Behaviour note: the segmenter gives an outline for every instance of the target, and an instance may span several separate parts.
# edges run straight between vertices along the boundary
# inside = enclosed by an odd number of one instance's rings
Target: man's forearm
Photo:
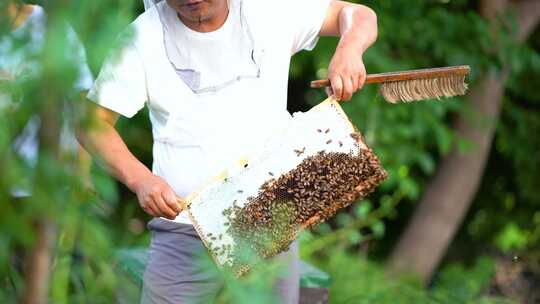
[[[130,152],[111,122],[112,121],[109,117],[102,120],[98,119],[98,126],[92,130],[79,133],[79,140],[87,150],[96,155],[103,161],[105,166],[109,172],[136,194],[140,205],[149,215],[156,217],[164,217],[172,220],[176,218],[182,209],[178,199],[170,186],[162,179],[155,175]]]
[[[341,37],[337,48],[353,48],[357,51],[362,54],[376,41],[378,33],[377,20],[376,14],[368,7],[361,5],[350,4],[343,7],[339,13],[339,33]]]
[[[133,191],[137,182],[142,177],[151,173],[149,169],[143,164],[131,153],[118,133],[113,126],[105,122],[99,122],[97,126],[91,130],[79,133],[79,139],[85,148],[92,154],[102,161],[105,168],[117,179]]]

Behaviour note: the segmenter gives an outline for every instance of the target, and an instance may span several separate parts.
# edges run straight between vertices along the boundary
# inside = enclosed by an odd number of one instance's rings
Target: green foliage
[[[146,217],[138,207],[134,197],[94,165],[92,179],[97,195],[86,189],[86,182],[73,158],[63,159],[56,157],[57,144],[40,146],[38,166],[31,167],[12,151],[13,142],[29,120],[36,115],[53,122],[42,130],[55,143],[60,123],[67,120],[63,113],[63,100],[68,99],[78,114],[83,112],[82,103],[76,102],[73,88],[78,68],[68,56],[62,56],[67,46],[65,24],[69,21],[84,42],[92,70],[97,72],[103,59],[113,46],[126,42],[117,38],[140,10],[135,1],[121,0],[112,1],[96,0],[92,1],[43,1],[51,20],[43,53],[27,52],[25,47],[28,37],[21,37],[13,48],[26,54],[28,62],[37,62],[43,69],[37,74],[0,84],[0,90],[25,98],[15,107],[0,107],[0,249],[0,303],[18,303],[25,287],[21,265],[36,240],[35,223],[45,219],[53,222],[57,232],[50,288],[51,303],[111,303],[119,280],[113,271],[112,258],[115,248],[147,243],[148,235],[141,235]],[[468,242],[466,248],[456,247],[450,251],[469,250],[473,257],[484,250],[477,249],[492,243],[504,252],[531,252],[540,246],[540,206],[539,181],[540,121],[539,108],[540,34],[536,33],[527,43],[515,43],[512,37],[515,31],[515,16],[502,16],[505,21],[495,35],[488,31],[488,25],[476,12],[477,1],[460,0],[442,1],[370,1],[361,1],[376,10],[379,17],[379,41],[364,56],[369,73],[438,66],[468,64],[472,66],[471,85],[486,71],[500,72],[503,65],[508,69],[507,92],[486,176],[460,237]],[[404,216],[418,200],[436,169],[438,161],[456,145],[465,153],[475,148],[475,143],[466,142],[454,135],[449,123],[455,115],[469,112],[466,98],[401,105],[387,105],[378,94],[375,86],[368,86],[343,107],[365,136],[391,177],[369,201],[364,201],[339,214],[336,219],[302,235],[302,254],[315,262],[332,275],[334,282],[330,293],[333,303],[504,303],[500,300],[482,297],[493,274],[493,262],[479,258],[471,269],[453,263],[438,274],[431,290],[426,290],[413,280],[388,279],[380,267],[349,253],[368,242],[376,249],[390,247],[406,221]],[[336,39],[321,39],[316,51],[295,56],[291,68],[291,107],[300,109],[318,103],[325,97],[322,91],[308,90],[307,83],[312,79],[325,77],[336,45]],[[278,266],[269,266],[240,281],[225,276],[226,288],[220,301],[236,303],[274,303],[269,290],[271,281],[280,273]],[[143,112],[130,121],[120,120],[119,128],[127,144],[144,163],[150,165],[152,140],[147,113]],[[24,200],[14,200],[10,193],[12,185],[26,183],[33,188],[33,196]],[[8,34],[8,24],[0,17],[0,36]]]
[[[482,300],[482,303],[491,303],[486,299],[481,299],[481,295],[488,288],[494,274],[494,265],[493,261],[485,257],[480,257],[472,267],[468,269],[460,264],[451,264],[442,269],[436,281],[435,287],[432,292],[433,298],[441,302],[448,303],[477,303]]]
[[[74,89],[79,67],[75,63],[66,31],[67,21],[74,26],[82,37],[97,42],[87,44],[87,51],[91,58],[102,58],[119,33],[132,17],[132,1],[90,1],[74,2],[48,1],[44,3],[48,15],[43,50],[27,49],[29,36],[25,35],[16,42],[12,51],[25,58],[25,63],[38,65],[37,71],[16,79],[8,85],[19,95],[12,95],[17,102],[0,108],[0,115],[3,120],[0,129],[0,200],[2,211],[0,215],[0,278],[0,302],[5,303],[19,302],[25,291],[23,270],[28,266],[31,251],[36,241],[37,223],[44,223],[55,232],[52,253],[52,270],[50,275],[49,290],[50,301],[56,303],[90,302],[95,303],[110,303],[114,296],[117,277],[113,274],[110,262],[115,245],[113,230],[115,219],[106,217],[99,199],[87,189],[86,177],[81,172],[75,156],[59,150],[60,125],[66,124],[73,129],[72,119],[66,112],[66,103],[76,111],[81,111],[81,104],[76,97],[79,93]],[[36,166],[30,164],[13,152],[13,144],[23,128],[33,117],[39,117],[42,123],[39,135],[43,141],[39,147],[39,156]],[[109,204],[117,199],[117,190],[110,178],[101,174],[94,177],[96,188]],[[14,199],[11,194],[14,186],[23,184],[33,195],[23,199]],[[0,39],[10,34],[3,22]],[[4,4],[2,4],[2,20],[4,20]]]
[[[525,248],[527,244],[528,238],[527,232],[520,229],[519,226],[514,223],[508,223],[496,238],[495,240],[496,244],[503,252],[507,253],[511,250],[521,250]]]
[[[218,295],[217,299],[212,302],[217,303],[231,303],[248,304],[253,303],[270,304],[278,302],[272,291],[273,283],[279,278],[286,274],[287,268],[283,261],[275,260],[259,264],[248,273],[240,278],[237,278],[234,274],[227,272],[220,272],[216,270],[214,263],[208,255],[205,254],[200,256],[196,262],[202,267],[215,273],[216,278],[224,284],[223,288]]]
[[[538,137],[531,135],[540,132],[540,117],[538,113],[540,101],[537,97],[528,97],[530,93],[527,88],[530,84],[535,82],[536,78],[532,77],[530,82],[525,80],[521,85],[525,88],[521,93],[510,89],[513,93],[508,96],[503,106],[501,122],[499,124],[495,141],[494,153],[491,158],[478,200],[477,206],[468,225],[468,231],[474,241],[484,240],[493,243],[501,250],[505,252],[519,252],[523,254],[537,250],[540,243],[540,197],[538,190],[540,183],[539,169],[540,165],[540,158],[538,154],[540,143]],[[532,71],[526,69],[525,75],[531,75]]]
[[[434,289],[426,290],[419,281],[413,277],[407,278],[397,278],[385,272],[383,266],[365,259],[338,249],[329,249],[324,257],[313,258],[321,267],[331,275],[333,283],[330,289],[330,302],[342,304],[353,303],[401,304],[410,303],[443,303],[447,304],[476,303],[513,303],[503,299],[484,296],[488,289],[494,270],[494,263],[489,258],[479,258],[472,267],[466,268],[461,265],[450,265],[444,268],[434,283]]]

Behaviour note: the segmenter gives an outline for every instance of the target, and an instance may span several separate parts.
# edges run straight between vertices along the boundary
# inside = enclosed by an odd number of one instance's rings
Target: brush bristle
[[[405,81],[389,82],[382,84],[380,91],[385,100],[391,103],[406,102],[410,102],[428,99],[438,99],[464,95],[468,88],[467,84],[465,82],[465,76],[448,76],[450,77],[418,79]]]

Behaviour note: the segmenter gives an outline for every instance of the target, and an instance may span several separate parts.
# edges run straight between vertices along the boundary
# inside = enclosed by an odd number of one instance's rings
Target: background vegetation
[[[468,64],[472,66],[469,97],[400,105],[385,104],[374,86],[368,86],[344,107],[390,174],[390,178],[370,199],[341,212],[334,220],[302,235],[302,256],[329,273],[333,279],[330,295],[332,303],[536,303],[540,298],[540,159],[540,59],[539,2],[534,0],[422,0],[417,1],[395,0],[391,1],[361,1],[379,13],[380,38],[364,57],[369,73],[416,68]],[[114,1],[96,0],[92,1],[34,1],[45,6],[50,18],[44,51],[26,56],[43,66],[39,74],[9,84],[10,92],[22,92],[23,100],[16,110],[0,107],[0,303],[20,302],[33,291],[40,256],[52,264],[44,272],[44,294],[51,303],[111,303],[119,283],[113,257],[116,249],[148,245],[149,236],[144,227],[149,218],[138,207],[135,196],[111,179],[96,165],[92,166],[91,180],[96,191],[90,191],[73,158],[58,157],[59,127],[64,119],[62,102],[68,97],[78,107],[76,93],[71,89],[77,67],[62,55],[66,40],[64,20],[73,25],[86,47],[89,62],[96,75],[105,55],[115,43],[116,36],[143,8],[135,1],[119,0]],[[290,111],[305,110],[324,99],[323,92],[308,89],[309,80],[324,77],[337,40],[322,38],[315,51],[294,56],[289,93]],[[146,109],[130,120],[121,120],[119,128],[130,149],[146,164],[151,165],[152,139]],[[36,167],[31,167],[13,153],[13,142],[29,119],[35,115],[41,118],[39,158]],[[222,299],[236,303],[271,302],[266,292],[268,275],[257,275],[246,282],[233,282],[228,285]],[[27,176],[33,176],[33,196],[24,200],[15,200],[10,195],[10,186]],[[7,35],[9,27],[5,20],[0,21],[1,35]]]

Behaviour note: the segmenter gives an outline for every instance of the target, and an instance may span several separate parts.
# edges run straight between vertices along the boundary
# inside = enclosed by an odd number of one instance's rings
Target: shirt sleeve
[[[108,58],[106,60],[93,86],[88,95],[88,99],[127,118],[133,117],[137,112],[143,108],[148,98],[145,72],[142,60],[135,44],[131,42]]]
[[[287,3],[289,15],[290,28],[293,30],[293,34],[292,55],[302,50],[312,50],[316,45],[318,41],[318,36],[323,24],[328,11],[331,0],[289,0]]]

